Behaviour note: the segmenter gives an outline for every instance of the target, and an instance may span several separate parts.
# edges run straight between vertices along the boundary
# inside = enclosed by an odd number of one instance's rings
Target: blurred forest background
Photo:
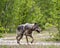
[[[1,38],[3,34],[6,33],[15,33],[17,26],[21,24],[28,23],[35,23],[35,22],[39,24],[39,25],[42,29],[43,30],[44,30],[50,27],[54,27],[59,31],[55,34],[57,35],[53,35],[55,36],[55,40],[60,40],[60,0],[0,0],[0,36]]]

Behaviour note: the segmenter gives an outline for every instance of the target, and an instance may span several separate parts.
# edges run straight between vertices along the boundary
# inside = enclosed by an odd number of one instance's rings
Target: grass
[[[0,48],[60,48],[60,46],[50,45],[46,46],[48,45],[16,45],[12,46],[2,45],[4,46],[0,46]]]
[[[2,35],[5,37],[9,37],[16,36],[16,33],[6,33]]]

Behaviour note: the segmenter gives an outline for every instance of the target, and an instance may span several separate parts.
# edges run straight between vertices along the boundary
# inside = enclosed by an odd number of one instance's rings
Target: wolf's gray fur
[[[18,44],[19,42],[22,38],[24,34],[26,37],[27,42],[28,44],[28,40],[27,36],[30,36],[32,39],[31,44],[34,40],[32,36],[32,31],[37,31],[39,34],[41,30],[39,27],[37,23],[32,24],[28,23],[24,24],[18,26],[16,31],[17,35],[16,37],[17,41]]]

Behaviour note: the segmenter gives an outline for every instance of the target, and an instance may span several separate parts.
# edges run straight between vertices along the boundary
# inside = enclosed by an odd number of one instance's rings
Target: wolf
[[[16,30],[17,36],[16,35],[17,43],[20,44],[19,40],[20,41],[22,38],[24,34],[26,37],[27,42],[28,44],[28,40],[27,36],[31,37],[32,39],[31,43],[33,43],[34,39],[32,35],[32,32],[35,31],[39,33],[41,32],[41,29],[37,23],[29,24],[31,23],[24,23],[26,24],[18,25],[18,26]]]

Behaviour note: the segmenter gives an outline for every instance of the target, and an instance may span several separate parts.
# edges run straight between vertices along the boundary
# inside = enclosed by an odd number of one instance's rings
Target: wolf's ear
[[[35,26],[37,23],[34,23]]]

